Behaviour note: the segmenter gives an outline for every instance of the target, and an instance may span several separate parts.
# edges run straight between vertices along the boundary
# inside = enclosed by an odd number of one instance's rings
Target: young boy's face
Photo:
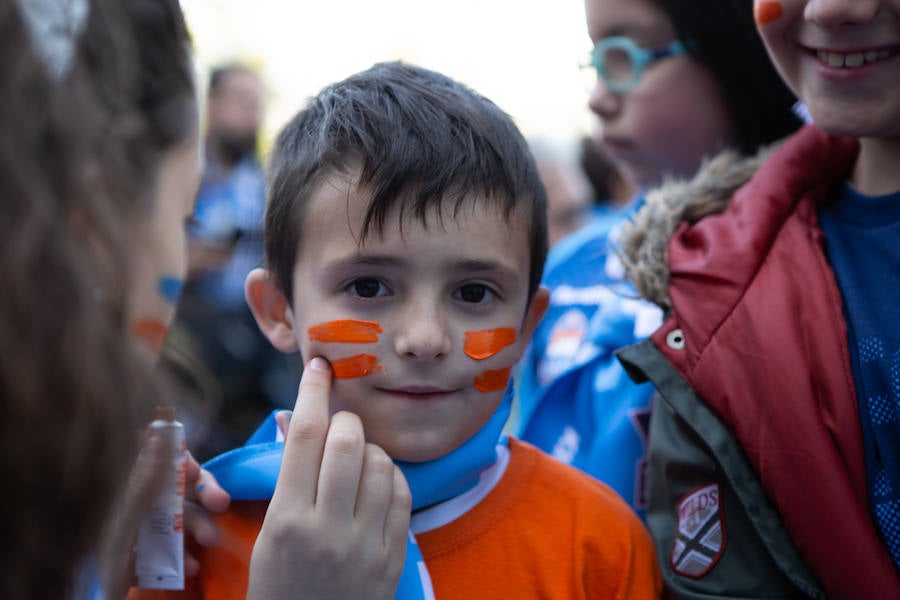
[[[758,28],[776,67],[787,84],[807,105],[815,122],[826,131],[859,137],[889,138],[900,136],[900,0],[755,0],[755,12]]]
[[[267,329],[270,339],[282,350],[300,349],[305,358],[321,355],[330,361],[335,374],[331,402],[332,410],[350,410],[361,417],[368,441],[376,443],[397,460],[429,461],[453,451],[484,425],[499,406],[507,386],[510,367],[516,362],[547,305],[547,292],[543,288],[527,306],[530,254],[527,221],[518,212],[505,219],[500,211],[478,202],[467,203],[455,216],[451,207],[427,215],[427,225],[414,215],[405,214],[401,224],[397,211],[387,215],[383,236],[373,229],[361,244],[359,240],[368,197],[344,177],[333,176],[318,189],[307,208],[294,275],[293,305],[285,308],[283,322]],[[254,305],[252,283],[248,280],[248,297]],[[262,329],[268,328],[255,308]]]

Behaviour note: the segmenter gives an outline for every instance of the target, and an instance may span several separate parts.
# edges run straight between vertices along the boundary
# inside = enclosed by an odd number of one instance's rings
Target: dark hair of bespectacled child
[[[753,155],[762,147],[787,136],[802,126],[802,121],[791,111],[796,99],[786,86],[771,63],[757,31],[753,16],[753,2],[746,0],[651,0],[671,19],[678,38],[685,43],[691,56],[710,70],[721,91],[735,129],[735,147],[742,154]]]

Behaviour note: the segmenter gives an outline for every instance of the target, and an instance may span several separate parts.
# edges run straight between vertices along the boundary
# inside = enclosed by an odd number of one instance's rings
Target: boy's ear
[[[530,340],[537,326],[544,316],[549,306],[550,297],[550,293],[547,287],[540,285],[530,302],[525,314],[521,329],[520,342],[520,355]]]
[[[245,282],[245,296],[248,304],[260,329],[263,333],[275,347],[283,352],[289,353],[298,350],[297,340],[294,332],[294,319],[286,298],[275,284],[270,273],[266,269],[257,268],[249,273]]]

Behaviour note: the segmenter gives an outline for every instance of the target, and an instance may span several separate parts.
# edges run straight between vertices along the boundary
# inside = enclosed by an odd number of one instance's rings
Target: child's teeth
[[[846,66],[851,67],[857,67],[861,66],[864,62],[864,55],[861,53],[855,53],[846,55],[844,62]]]
[[[872,63],[889,57],[891,54],[891,50],[873,50],[848,54],[835,53],[822,50],[816,52],[818,59],[832,67],[839,68],[852,68],[859,67],[866,63]]]
[[[840,67],[844,66],[844,56],[840,54],[832,53],[826,53],[829,66],[836,67]]]

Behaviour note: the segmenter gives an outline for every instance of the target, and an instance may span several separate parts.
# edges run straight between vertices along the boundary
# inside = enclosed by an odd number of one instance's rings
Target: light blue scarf
[[[482,472],[497,461],[497,444],[506,442],[503,430],[511,409],[513,391],[511,383],[501,404],[486,424],[461,446],[449,454],[435,460],[422,463],[397,462],[409,485],[412,495],[412,510],[416,511],[450,499],[467,491],[476,485]],[[215,457],[202,466],[212,473],[234,500],[271,500],[281,465],[283,443],[274,441],[278,430],[274,410],[250,438],[245,445]],[[411,532],[408,539],[405,563],[395,598],[399,600],[426,600],[434,597],[423,558]]]

